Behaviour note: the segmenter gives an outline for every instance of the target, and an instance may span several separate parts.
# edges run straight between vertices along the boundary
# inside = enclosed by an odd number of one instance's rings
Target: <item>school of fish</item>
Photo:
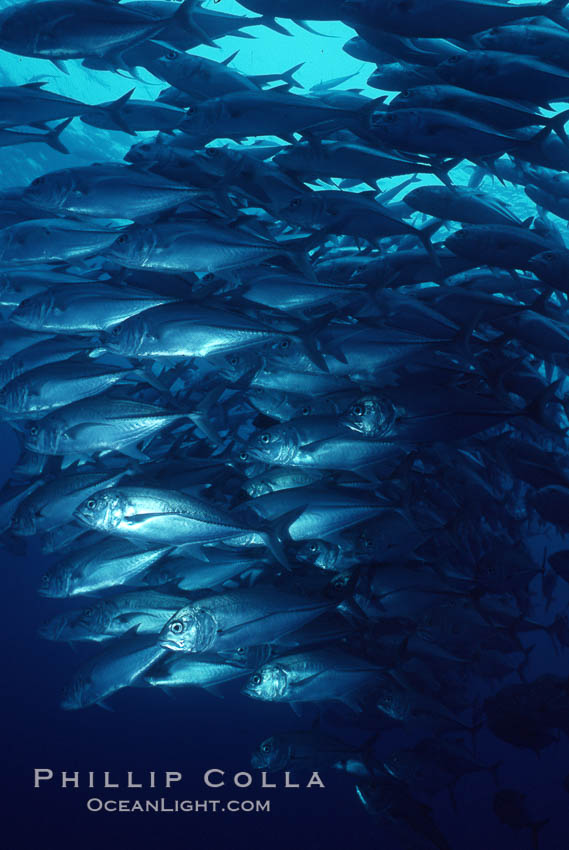
[[[566,675],[528,675],[536,640],[562,652],[568,649],[569,511],[568,414],[569,298],[569,16],[564,1],[511,4],[489,0],[241,0],[242,16],[187,0],[44,0],[6,5],[0,12],[0,48],[12,55],[44,60],[48,77],[78,63],[96,75],[111,71],[134,85],[126,94],[91,105],[53,92],[44,80],[0,88],[0,147],[28,149],[31,142],[65,154],[75,126],[122,135],[131,145],[122,162],[92,148],[93,161],[41,174],[2,195],[0,210],[0,415],[22,448],[0,495],[0,529],[5,547],[21,552],[34,534],[51,565],[36,585],[47,606],[42,638],[92,646],[64,691],[62,709],[102,705],[124,687],[192,688],[218,689],[240,677],[243,699],[285,703],[312,722],[259,743],[251,763],[264,771],[334,767],[346,771],[362,804],[406,848],[451,848],[429,800],[474,771],[493,773],[488,798],[498,819],[538,846],[542,828],[521,792],[501,787],[498,766],[477,759],[473,743],[482,728],[510,746],[539,753],[569,733],[569,680]],[[330,21],[349,25],[344,53],[375,68],[363,90],[336,74],[307,90],[300,82],[306,60],[277,74],[244,75],[235,54],[210,60],[190,51],[230,35],[254,41],[265,26],[292,42],[299,26],[313,33]],[[138,99],[133,92],[142,73],[159,83],[156,99]],[[408,745],[386,748],[392,728],[408,733]],[[361,747],[341,739],[351,723],[361,732]],[[336,713],[344,725],[325,725]]]

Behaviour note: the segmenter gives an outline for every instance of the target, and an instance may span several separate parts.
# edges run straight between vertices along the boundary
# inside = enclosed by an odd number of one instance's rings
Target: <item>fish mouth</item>
[[[174,651],[179,651],[183,650],[183,641],[178,641],[174,638],[165,638],[160,641],[160,647]]]

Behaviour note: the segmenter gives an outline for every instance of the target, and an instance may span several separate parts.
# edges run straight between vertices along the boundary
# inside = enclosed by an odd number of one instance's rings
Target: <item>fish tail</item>
[[[545,127],[551,132],[555,132],[564,144],[569,147],[569,137],[565,130],[565,125],[569,120],[569,110],[564,110],[546,121]]]
[[[548,17],[565,29],[568,29],[568,21],[563,13],[567,5],[567,0],[553,0],[543,6],[539,14]]]
[[[294,76],[294,74],[304,66],[305,62],[302,62],[281,73],[262,75],[254,75],[250,78],[260,85],[266,83],[277,81],[284,81],[289,87],[297,87],[302,88],[302,85],[298,82]]]
[[[199,25],[195,20],[193,13],[196,8],[200,5],[199,0],[183,0],[176,12],[170,17],[164,20],[163,28],[167,28],[172,24],[179,24],[181,28],[194,33],[199,36],[202,43],[212,47],[218,47],[214,40]]]
[[[73,119],[69,118],[62,122],[44,136],[40,138],[53,149],[64,154],[69,154],[69,151],[63,143],[61,142],[60,137],[63,132]]]
[[[522,415],[530,418],[548,429],[558,433],[559,429],[546,417],[545,412],[547,406],[555,397],[556,392],[565,379],[562,378],[549,385],[533,400],[527,404],[525,408],[521,411]]]
[[[284,549],[284,543],[291,540],[289,528],[292,524],[303,514],[308,505],[304,505],[288,512],[272,520],[267,521],[261,525],[260,529],[255,529],[260,535],[263,541],[275,558],[285,569],[290,570],[291,566]]]
[[[416,230],[417,237],[418,237],[438,268],[441,267],[440,259],[431,241],[433,235],[440,229],[444,222],[440,219],[435,219],[424,227]]]
[[[127,125],[122,116],[122,108],[130,99],[134,91],[134,87],[125,94],[113,101],[96,106],[94,109],[104,111],[111,119],[116,128],[130,135],[137,135]]]

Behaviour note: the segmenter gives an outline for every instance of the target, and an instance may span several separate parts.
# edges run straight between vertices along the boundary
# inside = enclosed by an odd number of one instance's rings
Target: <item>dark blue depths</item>
[[[198,842],[235,847],[382,847],[396,849],[567,848],[569,682],[567,678],[569,553],[566,376],[568,367],[567,296],[569,25],[563,2],[519,5],[469,0],[271,0],[204,2],[157,0],[45,0],[0,6],[0,287],[1,535],[3,568],[5,800],[2,847],[146,847]],[[94,814],[85,807],[89,797],[271,800],[266,813]],[[117,779],[159,777],[157,790],[88,790],[87,771]],[[207,790],[202,775],[212,767],[226,771],[226,787]],[[182,771],[184,783],[167,793],[159,787],[164,771]],[[58,774],[80,771],[81,788],[59,788]],[[52,769],[55,779],[33,789],[33,768]],[[236,790],[231,776],[250,770],[252,787]],[[315,770],[327,787],[304,787]],[[302,788],[284,788],[286,770]],[[277,789],[261,788],[262,770]]]

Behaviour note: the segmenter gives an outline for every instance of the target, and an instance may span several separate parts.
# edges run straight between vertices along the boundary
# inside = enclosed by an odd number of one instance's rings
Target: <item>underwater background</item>
[[[327,788],[263,791],[255,778],[251,789],[204,790],[202,775],[207,768],[222,768],[230,778],[234,772],[250,770],[251,755],[261,741],[278,732],[310,728],[320,712],[309,706],[299,718],[288,705],[249,699],[241,694],[242,681],[225,683],[223,700],[199,688],[178,688],[172,698],[157,688],[125,688],[113,697],[111,712],[94,706],[82,711],[62,711],[59,702],[72,671],[93,649],[82,644],[70,645],[39,639],[38,628],[62,609],[61,601],[44,599],[35,592],[40,578],[56,559],[42,552],[38,538],[28,538],[25,552],[3,547],[2,627],[4,651],[2,713],[4,736],[2,766],[4,814],[2,846],[12,849],[38,844],[51,848],[132,848],[194,846],[285,849],[294,846],[335,850],[357,843],[359,848],[409,848],[365,810],[355,791],[356,778],[328,767],[319,771]],[[366,84],[376,65],[350,57],[342,47],[356,32],[341,21],[313,21],[314,32],[281,17],[277,20],[292,33],[288,37],[263,26],[251,26],[249,40],[229,35],[216,41],[217,47],[202,45],[189,52],[221,62],[238,51],[230,66],[245,74],[277,74],[303,62],[294,77],[305,90],[344,76],[337,89],[355,89],[373,99],[383,92]],[[86,811],[87,788],[60,790],[55,782],[33,789],[33,768],[61,771],[110,771],[113,777],[131,769],[136,775],[171,770],[184,773],[184,785],[172,795],[189,799],[271,799],[270,814],[92,814]],[[476,734],[476,758],[488,766],[500,762],[499,787],[517,788],[526,794],[533,822],[547,821],[539,831],[539,846],[548,850],[568,848],[569,752],[566,734],[537,754],[499,741],[485,726]],[[61,137],[70,153],[63,154],[40,143],[0,148],[0,192],[9,192],[50,171],[101,162],[121,162],[133,144],[153,138],[155,132],[138,131],[136,139],[119,130],[102,130],[75,119]],[[92,104],[114,100],[134,89],[133,98],[152,100],[168,85],[141,68],[137,80],[124,71],[92,70],[71,59],[62,70],[47,61],[0,51],[0,86],[16,86],[44,80],[48,90]],[[530,848],[533,842],[529,831],[511,829],[496,818],[491,805],[497,787],[488,772],[463,776],[454,789],[455,804],[444,790],[428,800],[450,847],[461,850]],[[546,630],[523,635],[524,646],[534,645],[524,675],[529,682],[546,673],[567,676],[567,647],[556,648]],[[375,734],[373,718],[337,711],[326,728],[356,748]],[[521,221],[535,214],[535,207],[520,188],[485,174],[477,186],[505,202]],[[558,580],[550,605],[540,597],[541,573],[532,580],[534,621],[549,622],[565,611],[569,598],[567,583]],[[1,424],[0,482],[7,482],[21,451],[20,434],[7,424]],[[536,533],[534,528],[525,541],[538,564],[547,550],[565,548],[558,529],[548,526]],[[404,729],[381,730],[373,749],[377,760],[408,741]],[[451,172],[454,184],[468,186],[473,166],[464,161]],[[252,14],[232,0],[202,6],[230,14]],[[402,177],[380,179],[381,191],[388,191],[403,181]],[[119,790],[120,799],[152,796],[152,792]],[[550,218],[564,238],[567,222],[551,214]],[[482,698],[499,689],[491,682],[479,685]],[[421,176],[421,185],[438,184],[436,176]],[[514,672],[498,686],[520,681]],[[14,5],[2,0],[0,10]],[[417,850],[427,845],[417,839]]]

